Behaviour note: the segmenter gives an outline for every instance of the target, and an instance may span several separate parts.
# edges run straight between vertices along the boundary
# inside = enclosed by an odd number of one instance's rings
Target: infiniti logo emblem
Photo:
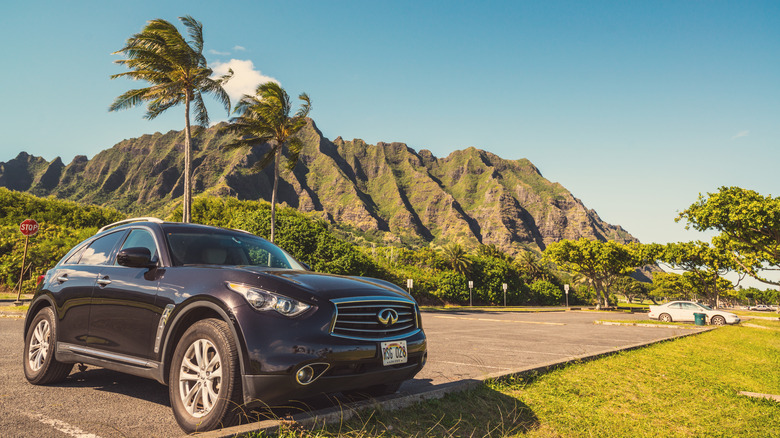
[[[398,314],[395,310],[390,308],[380,310],[377,314],[377,319],[382,325],[386,326],[390,326],[396,323],[399,318]]]

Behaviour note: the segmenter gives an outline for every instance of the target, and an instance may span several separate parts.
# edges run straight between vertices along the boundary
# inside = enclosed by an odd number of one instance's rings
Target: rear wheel
[[[62,381],[68,376],[74,364],[58,362],[55,358],[56,340],[56,318],[53,311],[49,306],[40,310],[33,319],[25,336],[24,363],[24,371],[26,379],[32,384],[43,385]]]
[[[724,317],[719,315],[715,315],[717,316],[713,316],[710,320],[710,323],[713,325],[725,325],[726,322]]]
[[[242,399],[237,348],[229,327],[224,321],[215,319],[206,319],[193,324],[184,334],[176,347],[171,364],[169,380],[169,393],[172,409],[177,422],[185,432],[205,431],[232,425],[238,421],[241,410]]]
[[[672,322],[672,319],[670,315],[666,313],[664,313],[659,316],[659,320],[663,322]]]

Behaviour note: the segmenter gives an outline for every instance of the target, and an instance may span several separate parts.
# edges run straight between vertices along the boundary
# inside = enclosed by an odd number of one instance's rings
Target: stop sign
[[[39,228],[39,224],[35,220],[31,219],[26,219],[21,223],[19,228],[21,233],[26,236],[31,236],[37,233]]]

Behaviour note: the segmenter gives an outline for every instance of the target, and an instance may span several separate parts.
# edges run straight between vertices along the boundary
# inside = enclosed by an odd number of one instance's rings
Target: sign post
[[[413,287],[413,279],[409,278],[411,279],[407,279],[407,288],[410,295]]]
[[[473,281],[469,281],[468,283],[469,287],[469,306],[472,306],[472,297]]]
[[[502,283],[502,286],[504,294],[504,307],[508,306],[507,305],[506,296],[506,294],[508,287],[507,283]]]
[[[569,284],[565,284],[564,287],[566,299],[566,306],[568,309],[568,300],[569,288],[570,288]]]
[[[20,225],[19,230],[25,237],[25,242],[23,254],[21,271],[19,281],[18,292],[16,301],[13,304],[18,306],[22,304],[20,299],[25,271],[26,258],[28,247],[29,237],[37,233],[39,228],[38,223],[32,219],[25,219]]]

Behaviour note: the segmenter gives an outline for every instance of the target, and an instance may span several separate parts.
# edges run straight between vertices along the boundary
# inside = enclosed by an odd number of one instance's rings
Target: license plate
[[[384,366],[407,363],[407,345],[405,340],[398,341],[382,342],[381,345],[381,352]]]

